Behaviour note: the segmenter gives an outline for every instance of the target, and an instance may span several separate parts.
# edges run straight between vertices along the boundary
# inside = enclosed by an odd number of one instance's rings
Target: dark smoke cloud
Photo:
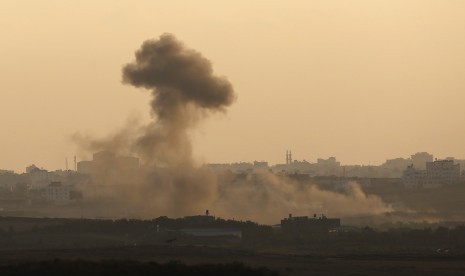
[[[147,126],[146,130],[137,140],[134,146],[139,155],[148,163],[167,165],[177,165],[191,161],[191,143],[186,131],[196,124],[199,119],[211,112],[224,111],[227,106],[231,105],[235,97],[232,86],[226,79],[214,75],[210,61],[205,58],[198,52],[187,48],[171,34],[164,34],[157,40],[146,41],[136,53],[136,61],[123,67],[123,82],[132,85],[152,90],[153,99],[151,103],[152,112],[156,117],[156,121]]]
[[[111,194],[113,205],[107,208],[109,215],[129,213],[134,217],[150,217],[162,215],[177,216],[202,213],[206,209],[214,209],[220,216],[252,219],[262,222],[275,223],[289,213],[312,213],[316,211],[327,211],[332,214],[339,214],[337,210],[349,213],[377,214],[389,210],[380,199],[366,196],[355,183],[346,195],[324,191],[311,187],[303,188],[289,179],[279,177],[269,172],[262,172],[248,180],[238,180],[233,176],[226,178],[216,175],[206,166],[197,167],[193,161],[189,130],[195,127],[196,123],[214,112],[225,112],[226,108],[233,103],[235,97],[232,86],[225,78],[218,77],[213,74],[211,63],[198,52],[188,49],[172,35],[164,34],[158,39],[144,42],[135,55],[135,61],[123,67],[123,83],[151,90],[153,98],[151,102],[152,121],[146,125],[142,125],[136,120],[131,120],[119,131],[103,139],[96,139],[76,134],[73,140],[90,152],[105,150],[120,154],[135,155],[141,159],[143,166],[137,173],[125,171],[121,169],[99,167],[93,178],[96,186],[112,187],[96,195],[104,198],[98,202],[105,202],[107,194]]]
[[[169,215],[177,216],[201,212],[210,207],[216,196],[216,176],[206,167],[197,167],[194,163],[189,132],[199,121],[216,112],[225,112],[227,107],[234,101],[235,97],[232,85],[224,78],[214,75],[211,63],[198,52],[187,48],[171,34],[163,34],[159,39],[145,41],[135,55],[135,60],[123,67],[123,83],[150,90],[152,94],[151,109],[152,121],[146,125],[142,125],[136,120],[132,120],[116,133],[102,139],[95,139],[76,133],[72,139],[89,153],[104,150],[119,154],[139,157],[143,166],[136,175],[127,175],[121,169],[111,175],[98,176],[112,169],[99,169],[93,177],[96,185],[110,186],[122,192],[111,194],[123,209],[132,210],[142,216]],[[105,197],[106,191],[98,196]]]
[[[155,98],[154,103],[154,110],[157,115],[164,117],[164,110],[169,111],[189,102],[204,108],[221,109],[231,104],[234,98],[233,88],[229,82],[225,79],[214,76],[211,63],[199,53],[193,50],[188,49],[171,34],[164,34],[157,40],[151,40],[144,42],[140,50],[136,51],[136,62],[126,65],[123,69],[123,81],[138,87],[143,87],[147,89],[157,89],[154,93]]]

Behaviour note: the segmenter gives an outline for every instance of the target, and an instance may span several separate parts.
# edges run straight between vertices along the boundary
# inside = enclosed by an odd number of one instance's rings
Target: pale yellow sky
[[[2,121],[0,140],[0,168],[21,171],[31,162],[48,169],[63,168],[66,155],[71,160],[76,151],[68,137],[76,131],[100,136],[113,131],[124,124],[129,116],[137,114],[145,120],[149,118],[149,93],[121,83],[121,67],[134,59],[134,52],[144,40],[157,37],[166,31],[173,34],[191,48],[196,49],[211,61],[217,74],[229,77],[239,97],[226,116],[215,116],[201,125],[193,136],[196,155],[207,162],[224,162],[266,160],[272,163],[284,162],[285,149],[293,149],[294,158],[314,161],[318,157],[336,156],[344,164],[381,164],[386,158],[405,157],[418,151],[428,151],[440,158],[451,156],[465,159],[465,128],[461,125],[465,115],[465,1],[406,0],[242,1],[0,1],[0,114]]]

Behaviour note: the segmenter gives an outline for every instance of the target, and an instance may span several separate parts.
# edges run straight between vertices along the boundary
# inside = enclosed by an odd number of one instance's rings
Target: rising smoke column
[[[134,86],[148,89],[152,91],[153,99],[151,103],[152,111],[155,120],[147,126],[143,134],[139,137],[134,145],[134,149],[146,164],[174,166],[185,165],[192,162],[191,144],[187,131],[196,124],[198,120],[212,112],[222,111],[234,101],[234,94],[232,86],[225,78],[214,76],[210,61],[206,59],[198,52],[188,49],[171,34],[164,34],[157,40],[147,40],[136,53],[136,61],[123,67],[123,82]]]
[[[194,166],[191,144],[188,131],[195,126],[198,121],[215,112],[224,112],[235,98],[232,86],[226,79],[214,75],[211,63],[198,52],[187,48],[171,34],[164,34],[157,40],[149,40],[144,42],[141,47],[135,54],[135,61],[123,66],[123,82],[134,86],[151,90],[153,98],[151,102],[151,112],[154,120],[140,130],[129,151],[140,157],[145,166],[149,168],[139,186],[140,191],[138,196],[150,197],[143,201],[152,203],[139,209],[148,209],[159,214],[172,215],[183,215],[201,212],[209,208],[216,196],[216,178],[211,171],[204,167],[198,168]],[[159,167],[165,168],[161,173]],[[142,201],[136,197],[135,202]]]
[[[115,133],[101,139],[75,134],[73,141],[88,152],[109,151],[119,155],[127,155],[136,156],[141,160],[142,166],[136,173],[126,173],[124,169],[111,167],[97,170],[92,177],[95,184],[110,187],[119,192],[97,195],[103,199],[110,197],[116,206],[106,208],[116,213],[126,212],[138,217],[151,217],[159,215],[178,216],[199,213],[209,208],[217,196],[217,178],[206,166],[198,167],[194,163],[189,132],[201,120],[216,112],[225,112],[227,107],[234,101],[235,97],[232,85],[225,78],[214,76],[211,63],[198,52],[187,48],[171,34],[163,34],[157,39],[145,41],[135,54],[135,60],[123,66],[122,73],[123,83],[150,90],[152,95],[151,106],[152,121],[143,126],[136,120],[132,119],[123,127]]]
[[[119,154],[134,155],[142,159],[143,169],[135,173],[128,173],[120,169],[111,168],[99,170],[95,173],[113,172],[94,179],[103,179],[97,185],[110,186],[121,192],[111,196],[115,204],[108,208],[114,214],[126,212],[132,216],[146,218],[163,215],[172,216],[183,216],[202,212],[206,209],[212,209],[221,216],[251,219],[261,222],[275,223],[290,213],[310,214],[320,211],[334,215],[367,214],[378,214],[391,210],[378,198],[365,195],[358,185],[352,183],[347,194],[320,190],[316,186],[300,187],[298,183],[267,172],[252,174],[250,179],[241,180],[234,177],[220,178],[205,166],[199,167],[194,165],[188,132],[201,120],[216,112],[225,112],[227,107],[233,103],[235,97],[232,86],[225,78],[218,77],[213,74],[211,63],[198,52],[187,48],[172,35],[164,34],[157,40],[145,41],[135,55],[135,61],[123,66],[123,82],[137,87],[148,89],[152,92],[151,111],[153,120],[147,125],[139,125],[136,120],[130,120],[120,131],[103,139],[94,139],[77,135],[74,140],[89,151],[107,150]]]

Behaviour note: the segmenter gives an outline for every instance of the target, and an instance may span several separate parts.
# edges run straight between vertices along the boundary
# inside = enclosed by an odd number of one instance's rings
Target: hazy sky
[[[76,151],[69,137],[76,132],[100,136],[115,131],[132,115],[148,121],[150,92],[121,84],[121,67],[134,59],[134,52],[144,40],[157,37],[166,32],[172,33],[189,47],[199,51],[212,62],[215,72],[231,81],[239,97],[226,115],[215,116],[201,125],[193,134],[195,152],[199,159],[208,162],[224,162],[266,160],[272,163],[284,162],[286,149],[292,149],[295,159],[313,161],[318,157],[336,156],[343,164],[380,164],[387,158],[406,157],[418,151],[428,151],[440,158],[451,156],[465,159],[465,128],[462,124],[465,117],[465,1],[392,0],[250,1],[34,1],[0,1],[0,115],[2,119],[0,141],[0,169],[23,171],[24,167],[33,163],[48,169],[64,168],[66,155],[71,160]],[[88,157],[78,153],[78,160]]]

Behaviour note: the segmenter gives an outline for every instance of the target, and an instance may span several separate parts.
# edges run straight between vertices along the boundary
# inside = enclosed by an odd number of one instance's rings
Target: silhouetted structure
[[[292,214],[289,214],[289,217],[281,220],[281,227],[283,232],[292,233],[300,233],[304,234],[307,233],[324,232],[328,232],[330,229],[340,227],[340,218],[328,218],[322,214],[320,218],[315,214],[312,219],[307,216],[292,217]]]
[[[111,172],[124,170],[125,171],[136,171],[139,167],[139,159],[134,157],[126,156],[117,156],[113,153],[108,151],[101,151],[93,154],[93,160],[89,161],[81,161],[76,163],[76,168],[79,173],[88,174],[94,174],[98,173],[103,174],[108,174]]]
[[[455,164],[453,159],[449,159],[445,160],[436,160],[432,162],[426,162],[426,174],[427,178],[426,185],[428,187],[440,187],[444,185],[448,185],[457,183],[460,179],[460,164]]]

